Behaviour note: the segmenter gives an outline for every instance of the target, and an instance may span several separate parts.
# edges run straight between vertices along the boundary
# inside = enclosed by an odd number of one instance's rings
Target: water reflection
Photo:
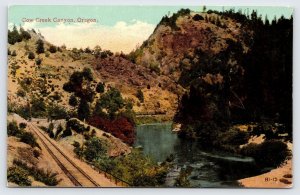
[[[236,181],[238,179],[255,175],[260,171],[256,170],[254,159],[235,156],[231,154],[210,150],[202,147],[199,143],[186,140],[179,139],[176,134],[171,131],[171,123],[166,123],[162,124],[158,124],[142,125],[137,127],[137,137],[135,146],[142,146],[144,154],[148,155],[158,162],[163,162],[171,153],[175,157],[174,162],[175,166],[168,174],[166,186],[174,186],[174,179],[179,175],[181,168],[185,168],[189,166],[193,168],[191,175],[189,177],[191,187],[236,187],[239,185]]]

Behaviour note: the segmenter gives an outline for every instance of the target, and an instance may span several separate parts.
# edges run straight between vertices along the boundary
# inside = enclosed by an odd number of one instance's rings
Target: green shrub
[[[74,146],[74,149],[73,150],[76,155],[80,158],[82,158],[83,154],[83,149],[80,144],[79,142],[75,141],[74,141],[72,145]]]
[[[279,166],[291,155],[286,144],[281,141],[275,140],[269,140],[259,144],[253,144],[253,143],[246,146],[241,149],[241,154],[252,157],[254,158],[258,166],[263,168],[268,167],[275,167],[275,168]]]
[[[140,102],[144,102],[144,95],[142,91],[140,90],[142,89],[138,89],[136,95],[136,96],[139,100]]]
[[[85,150],[84,148],[83,154],[84,158],[88,161],[91,162],[98,159],[106,154],[106,148],[104,143],[98,138],[96,137],[94,137],[92,138],[84,143]]]
[[[41,97],[34,97],[33,99],[32,97],[31,104],[31,112],[30,112],[33,118],[34,117],[36,118],[41,117],[46,117],[47,115],[47,106],[43,98]]]
[[[55,177],[59,174],[55,173],[52,173],[52,172],[48,170],[46,171],[42,169],[40,169],[35,166],[29,166],[25,163],[21,161],[15,160],[13,162],[15,166],[19,167],[19,168],[24,170],[24,172],[27,172],[27,176],[31,176],[36,180],[41,182],[49,186],[55,186],[62,180],[59,180]]]
[[[47,107],[47,112],[48,118],[55,120],[61,119],[65,119],[68,115],[68,114],[65,108],[60,106],[56,104],[52,104]]]
[[[33,150],[33,154],[35,158],[39,158],[39,157],[41,154],[39,150],[35,149]]]
[[[149,67],[151,69],[149,70],[158,74],[160,74],[161,71],[159,65],[156,63],[151,63]]]
[[[195,14],[192,19],[195,21],[197,21],[204,20],[204,19],[201,15],[197,14]]]
[[[49,47],[49,51],[52,53],[56,53],[57,51],[57,47],[56,47],[52,45]]]
[[[35,59],[35,54],[33,52],[29,52],[28,57],[28,59],[32,59],[30,60]]]
[[[7,126],[7,130],[8,136],[19,136],[17,135],[21,134],[21,132],[18,126],[16,121],[11,121],[13,122],[9,122]]]
[[[116,113],[120,110],[125,106],[124,100],[119,90],[115,88],[111,88],[111,89],[106,92],[107,93],[102,94],[100,98],[97,102],[95,108],[94,113],[98,114],[102,114],[103,113],[103,109],[106,109],[111,118],[115,117]]]
[[[21,129],[25,129],[27,127],[27,123],[25,123],[21,122],[20,124],[19,122],[19,128]]]
[[[19,31],[18,31],[16,26],[14,26],[12,31],[8,30],[8,43],[13,45],[17,42],[21,42],[22,41],[22,37],[19,33]]]
[[[220,134],[218,139],[216,140],[222,145],[228,145],[226,144],[238,146],[247,143],[249,139],[249,134],[247,132],[241,131],[238,129],[231,129],[225,132]]]
[[[25,119],[28,120],[32,117],[31,116],[30,114],[31,114],[29,106],[20,106],[16,108],[15,113],[19,115]]]
[[[25,97],[26,96],[26,92],[22,89],[18,89],[17,94],[17,96],[21,97]]]
[[[67,125],[67,127],[77,132],[78,133],[82,133],[89,130],[88,127],[86,129],[82,123],[81,125],[79,121],[75,119],[72,119],[68,121],[66,125]]]
[[[27,40],[31,39],[31,37],[30,33],[26,31],[22,28],[20,28],[20,29],[22,40]]]
[[[167,166],[162,165],[160,166],[156,164],[153,160],[149,158],[144,156],[140,151],[134,150],[130,154],[112,159],[114,167],[112,170],[112,174],[117,176],[117,177],[121,178],[129,183],[134,186],[144,186],[149,187],[164,185],[167,172]]]
[[[39,54],[44,53],[44,43],[40,38],[36,43],[37,47],[36,48],[36,53]]]
[[[62,137],[72,136],[70,135],[72,135],[72,131],[71,131],[70,127],[66,126],[66,128],[63,132]]]
[[[23,132],[20,136],[20,141],[30,145],[32,147],[40,147],[36,141],[36,139],[34,135],[30,132]]]
[[[78,101],[75,95],[72,94],[70,97],[69,101],[69,105],[73,106],[74,107],[78,105]]]
[[[14,166],[9,168],[8,167],[7,176],[7,180],[10,182],[16,183],[17,185],[22,186],[29,186],[31,185],[31,181],[28,178],[29,175],[28,172],[23,169],[19,167]]]
[[[103,93],[105,89],[105,84],[101,82],[99,82],[96,87],[96,92],[101,93]]]
[[[41,65],[42,61],[42,59],[38,58],[35,60],[36,65]]]

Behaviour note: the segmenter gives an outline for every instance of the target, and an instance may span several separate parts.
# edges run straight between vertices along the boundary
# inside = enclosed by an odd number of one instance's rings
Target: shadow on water
[[[211,150],[202,147],[199,143],[186,140],[179,139],[176,134],[171,131],[171,123],[158,124],[141,125],[136,128],[137,136],[135,146],[141,146],[145,155],[148,155],[158,162],[162,162],[169,156],[173,154],[175,158],[174,161],[175,166],[170,171],[167,176],[166,186],[174,186],[175,178],[179,175],[181,168],[192,167],[192,171],[189,177],[190,187],[239,187],[237,180],[243,178],[253,176],[259,174],[259,170],[256,168],[254,160],[248,157],[242,157],[231,154],[227,154],[223,152]]]

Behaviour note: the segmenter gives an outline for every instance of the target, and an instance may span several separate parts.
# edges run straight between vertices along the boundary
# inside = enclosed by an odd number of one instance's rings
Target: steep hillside
[[[134,64],[127,60],[125,55],[114,54],[106,50],[102,50],[98,46],[94,49],[68,49],[64,46],[59,47],[55,46],[48,42],[40,35],[33,30],[28,32],[32,38],[11,44],[8,44],[8,63],[9,67],[8,82],[8,97],[9,107],[12,111],[23,112],[26,116],[25,109],[29,114],[28,101],[36,102],[33,106],[33,117],[45,117],[49,106],[57,109],[64,108],[68,112],[72,112],[73,108],[69,104],[70,94],[63,90],[63,85],[75,71],[81,71],[85,68],[91,68],[94,77],[93,86],[101,82],[109,86],[115,87],[119,89],[124,97],[132,101],[134,111],[141,113],[149,112],[153,113],[158,112],[162,112],[166,113],[166,120],[170,120],[174,115],[176,110],[178,97],[183,93],[183,89],[167,76],[161,76],[154,72],[142,66]],[[144,94],[144,101],[140,102],[137,97],[137,90],[141,90]],[[37,52],[38,42],[40,39],[43,43],[43,53]]]
[[[227,41],[229,40],[240,43],[243,47],[244,52],[248,52],[249,46],[248,39],[252,36],[253,32],[246,28],[239,22],[230,17],[219,15],[215,13],[198,13],[183,9],[171,17],[165,16],[160,22],[153,33],[135,53],[137,63],[152,68],[157,67],[163,74],[167,75],[176,80],[180,78],[181,68],[190,69],[192,63],[189,58],[195,58],[194,60],[201,61],[202,59],[195,56],[196,51],[200,51],[204,53],[209,53],[213,55],[217,54],[229,47]]]
[[[93,65],[97,76],[108,85],[118,88],[122,93],[125,97],[133,101],[133,109],[138,113],[143,113],[148,112],[152,113],[165,112],[167,116],[172,117],[175,113],[177,107],[177,103],[178,97],[183,93],[183,89],[167,76],[158,74],[143,66],[138,65],[133,63],[127,59],[125,55],[118,56],[114,56],[108,57],[103,59],[101,58],[94,60]],[[138,90],[143,91],[144,101],[140,102],[136,94]]]

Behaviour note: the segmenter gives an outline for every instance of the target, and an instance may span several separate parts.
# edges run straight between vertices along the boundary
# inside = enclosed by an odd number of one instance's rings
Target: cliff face
[[[231,18],[226,16],[222,16],[214,13],[198,13],[190,12],[187,10],[182,10],[170,17],[164,17],[158,25],[152,35],[144,43],[138,51],[139,53],[136,62],[145,66],[152,67],[158,66],[163,74],[170,76],[174,79],[178,79],[181,73],[180,69],[185,68],[189,69],[191,65],[190,57],[197,61],[201,60],[196,54],[197,50],[208,54],[215,55],[223,51],[229,46],[227,40],[240,43],[244,52],[247,52],[249,48],[249,44],[246,39],[252,36],[253,32],[243,26],[238,22]],[[247,37],[243,36],[247,33]]]
[[[218,129],[223,132],[229,127],[231,123],[256,122],[270,121],[285,124],[285,131],[291,132],[292,116],[292,19],[281,18],[270,22],[267,18],[264,22],[254,11],[249,17],[232,11],[220,12],[194,13],[187,10],[182,10],[170,17],[165,16],[158,25],[153,33],[143,45],[133,53],[135,62],[168,76],[185,88],[186,92],[182,97],[174,120],[183,123],[183,129],[187,132],[191,131],[193,136],[199,137],[203,129]]]

